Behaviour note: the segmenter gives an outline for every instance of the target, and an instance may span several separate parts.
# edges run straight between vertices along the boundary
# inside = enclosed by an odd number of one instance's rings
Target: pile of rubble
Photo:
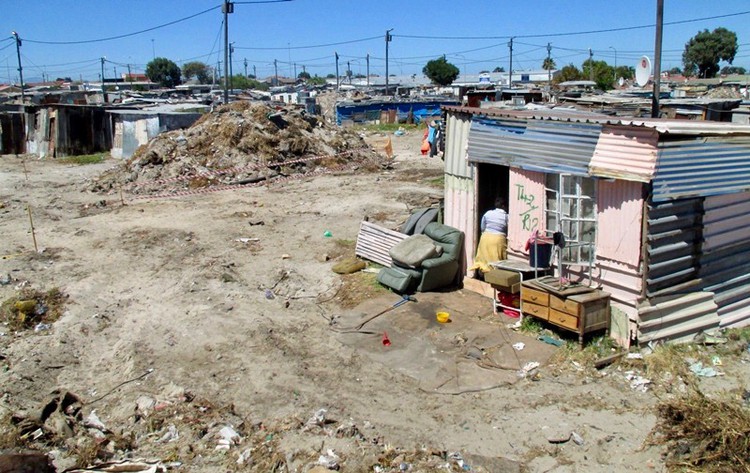
[[[260,102],[235,102],[205,115],[188,129],[163,133],[138,149],[131,159],[100,176],[88,189],[99,192],[108,192],[121,188],[135,194],[150,194],[197,189],[219,185],[243,185],[307,173],[351,169],[375,170],[383,166],[385,158],[368,147],[360,135],[355,132],[329,125],[317,117],[293,107],[274,108]]]

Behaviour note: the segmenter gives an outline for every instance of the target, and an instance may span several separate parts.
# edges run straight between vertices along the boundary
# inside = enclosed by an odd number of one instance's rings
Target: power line
[[[541,38],[571,36],[626,31],[638,29],[652,28],[656,26],[655,24],[644,25],[584,31],[525,35],[485,36],[438,36],[416,35],[392,35],[400,38],[417,39],[465,40],[495,40],[515,38]],[[720,15],[668,22],[664,22],[664,26],[689,23],[717,19],[745,15],[750,14],[750,11],[744,11],[735,13]]]
[[[129,37],[152,31],[179,23],[196,17],[220,8],[220,5],[219,5],[189,16],[150,28],[130,33],[103,38],[87,40],[73,41],[45,41],[28,39],[24,38],[24,41],[31,43],[55,45],[61,45],[84,44],[102,42]]]
[[[309,49],[327,47],[354,43],[374,40],[377,39],[381,39],[381,35],[358,39],[339,42],[323,44],[305,46],[285,47],[235,47],[235,49],[254,50],[288,50]]]

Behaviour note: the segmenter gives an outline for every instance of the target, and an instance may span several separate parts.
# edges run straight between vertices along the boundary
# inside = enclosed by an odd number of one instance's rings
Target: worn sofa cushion
[[[389,254],[394,261],[403,266],[414,268],[418,268],[424,260],[437,257],[442,253],[442,247],[436,245],[434,241],[428,236],[420,234],[411,236],[398,243],[390,249]]]

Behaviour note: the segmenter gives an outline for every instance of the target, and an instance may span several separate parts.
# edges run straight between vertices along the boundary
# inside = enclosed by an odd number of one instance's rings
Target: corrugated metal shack
[[[111,124],[104,108],[96,106],[55,104],[42,106],[25,106],[25,137],[26,141],[25,152],[37,155],[42,158],[47,157],[59,157],[88,154],[107,151],[111,148],[112,139]]]
[[[447,98],[431,100],[392,101],[388,100],[345,101],[336,104],[336,120],[339,125],[371,123],[378,121],[382,123],[402,123],[406,122],[419,123],[426,118],[440,115],[440,109],[442,105],[458,105],[458,100]]]
[[[562,253],[567,277],[574,280],[588,280],[589,271],[594,284],[612,294],[612,305],[629,316],[631,338],[641,343],[656,340],[687,340],[699,331],[750,324],[750,126],[716,122],[621,118],[575,111],[522,111],[444,106],[446,117],[445,183],[445,223],[465,231],[467,269],[479,239],[479,220],[498,194],[508,199],[510,216],[508,242],[510,258],[528,259],[526,244],[535,230],[565,232],[568,248]]]
[[[204,111],[183,112],[179,111],[137,110],[107,110],[113,124],[114,136],[111,152],[111,156],[115,158],[130,158],[138,147],[147,143],[151,139],[163,132],[179,129],[188,128],[198,120],[209,107],[193,107]]]

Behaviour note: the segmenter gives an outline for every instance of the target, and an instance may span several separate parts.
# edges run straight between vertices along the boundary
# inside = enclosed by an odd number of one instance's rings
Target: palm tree
[[[556,65],[554,59],[550,58],[545,58],[542,65],[542,69],[547,70],[552,70],[556,69]]]

